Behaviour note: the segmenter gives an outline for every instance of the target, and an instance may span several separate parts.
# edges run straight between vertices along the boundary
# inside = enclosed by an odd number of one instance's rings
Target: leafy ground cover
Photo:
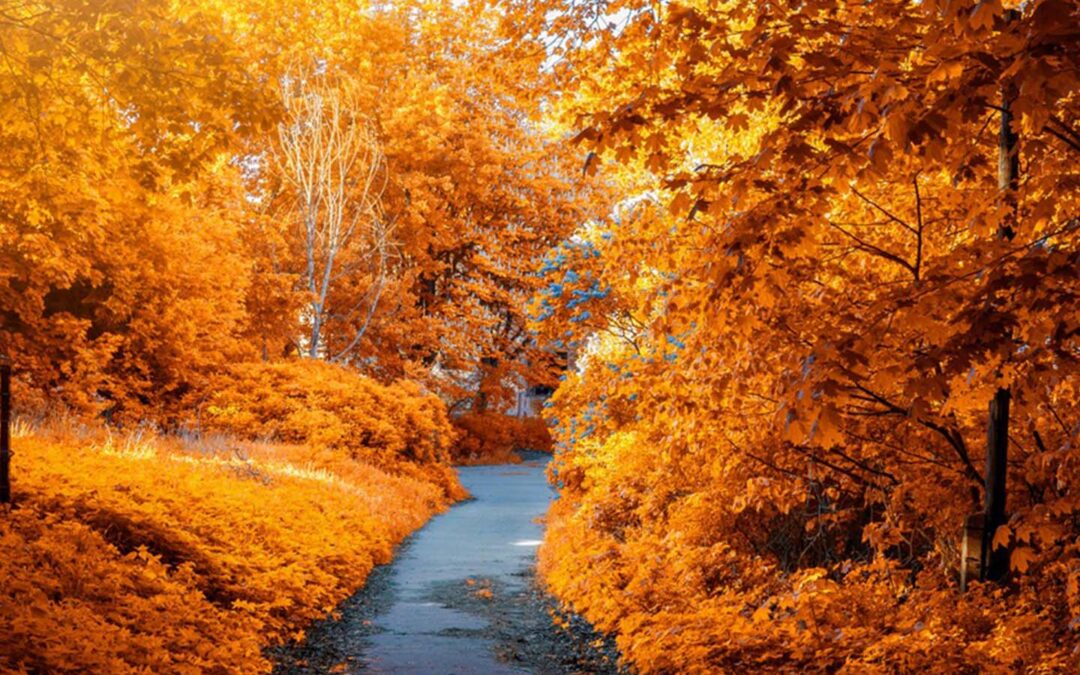
[[[263,647],[302,635],[304,626],[327,613],[364,583],[373,566],[389,561],[396,544],[450,502],[445,485],[334,455],[332,451],[303,445],[241,441],[226,436],[192,439],[141,434],[119,434],[70,422],[19,426],[15,438],[18,472],[13,507],[0,522],[0,573],[7,589],[0,597],[0,669],[29,672],[266,672],[272,666],[262,653]]]

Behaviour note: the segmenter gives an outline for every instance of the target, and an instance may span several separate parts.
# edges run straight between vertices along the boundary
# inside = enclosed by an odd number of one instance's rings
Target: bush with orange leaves
[[[393,472],[435,482],[443,487],[450,499],[465,497],[449,464],[450,451],[456,435],[442,401],[413,382],[403,380],[385,386],[348,368],[313,359],[298,359],[274,363],[245,363],[234,366],[219,377],[201,409],[198,422],[203,429],[224,432],[252,440],[267,439],[328,449],[342,458],[364,461]]]
[[[1072,518],[1063,526],[1054,522],[1062,500],[1011,523],[1010,537],[1020,543],[1012,555],[1013,575],[1007,586],[975,582],[965,595],[958,593],[948,561],[941,553],[917,550],[919,533],[886,520],[851,534],[860,522],[816,515],[817,504],[790,503],[779,480],[742,482],[743,494],[733,497],[715,477],[723,474],[725,453],[676,455],[654,451],[657,440],[641,428],[578,440],[574,448],[556,452],[553,474],[562,488],[547,517],[545,539],[539,553],[539,571],[549,591],[604,632],[612,634],[626,664],[639,673],[832,672],[853,673],[1054,673],[1077,672],[1076,617],[1080,611],[1080,548]],[[1053,469],[1075,486],[1079,463],[1069,458]],[[913,549],[922,554],[913,565],[902,558]],[[1041,551],[1021,560],[1017,554],[1037,546]],[[845,548],[862,547],[863,555],[850,555]]]
[[[518,418],[500,413],[482,412],[464,414],[452,418],[452,422],[459,432],[459,439],[452,451],[453,462],[464,465],[475,464],[516,463],[521,461],[515,450],[531,450],[551,452],[552,440],[546,424],[541,418],[533,417]]]
[[[301,636],[304,625],[325,615],[363,583],[373,566],[390,561],[395,544],[448,504],[445,487],[337,456],[332,450],[236,441],[223,436],[185,441],[178,437],[117,437],[107,430],[55,424],[43,429],[16,427],[14,508],[0,510],[0,573],[5,589],[0,596],[0,672],[266,672],[272,666],[260,651],[267,645]]]

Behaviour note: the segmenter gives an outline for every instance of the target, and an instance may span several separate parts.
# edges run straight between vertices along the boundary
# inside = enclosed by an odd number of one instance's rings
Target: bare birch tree
[[[277,163],[283,179],[295,196],[294,208],[302,240],[305,263],[303,279],[311,298],[304,319],[308,326],[305,349],[311,358],[344,359],[359,345],[376,312],[387,279],[393,247],[393,223],[386,218],[381,203],[388,179],[384,151],[373,125],[361,114],[355,94],[347,82],[334,82],[326,75],[311,70],[291,74],[282,80],[281,93],[286,116],[279,125]],[[351,305],[331,314],[328,305],[334,285],[347,276],[367,272],[372,278],[366,292]],[[355,331],[342,340],[345,347],[333,353],[327,348],[326,323],[332,316]]]

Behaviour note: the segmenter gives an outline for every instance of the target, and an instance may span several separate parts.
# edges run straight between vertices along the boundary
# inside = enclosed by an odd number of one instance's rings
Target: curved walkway
[[[548,611],[552,604],[532,584],[532,568],[543,528],[539,521],[556,495],[544,477],[547,456],[532,454],[524,464],[459,468],[461,481],[474,497],[432,520],[401,547],[394,562],[375,571],[364,590],[341,607],[341,618],[312,628],[305,644],[279,651],[279,672],[356,672],[390,674],[452,675],[534,673],[604,672],[611,656],[594,648],[595,637],[583,624],[570,633],[553,627]]]

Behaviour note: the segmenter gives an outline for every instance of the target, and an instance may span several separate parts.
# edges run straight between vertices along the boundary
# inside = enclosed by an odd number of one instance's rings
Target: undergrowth
[[[46,424],[17,423],[14,436],[14,506],[0,516],[0,572],[5,591],[0,596],[0,672],[267,672],[271,665],[261,652],[266,646],[302,636],[304,625],[326,614],[363,584],[373,566],[390,561],[395,545],[451,501],[444,486],[310,446],[233,440],[230,436],[178,437],[139,433],[119,434],[73,421],[53,421]]]

